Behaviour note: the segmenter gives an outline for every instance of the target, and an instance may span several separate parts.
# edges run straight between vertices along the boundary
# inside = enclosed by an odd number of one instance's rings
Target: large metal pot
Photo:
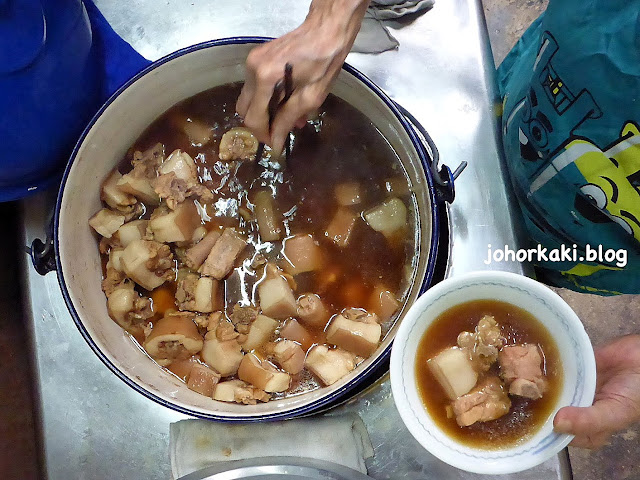
[[[413,278],[397,321],[374,354],[349,375],[333,385],[302,395],[252,406],[229,404],[215,401],[190,390],[176,378],[160,369],[107,314],[105,298],[100,286],[101,266],[97,243],[87,223],[91,215],[100,208],[99,187],[102,180],[123,156],[129,147],[149,124],[174,104],[209,88],[243,79],[246,56],[255,44],[267,40],[260,38],[232,38],[205,43],[176,52],[152,64],[126,84],[104,105],[88,126],[75,149],[65,172],[57,202],[54,227],[54,239],[59,282],[68,308],[82,335],[101,360],[123,381],[146,397],[175,410],[202,418],[232,420],[256,420],[279,419],[302,415],[330,405],[360,386],[388,357],[397,326],[408,306],[430,285],[436,257],[439,222],[438,205],[453,198],[452,173],[445,166],[439,173],[432,164],[437,155],[435,147],[424,144],[426,133],[419,135],[396,105],[368,79],[351,67],[344,66],[331,92],[353,105],[366,115],[388,140],[398,154],[411,182],[416,253],[413,263]],[[436,188],[433,173],[437,174],[440,187]]]

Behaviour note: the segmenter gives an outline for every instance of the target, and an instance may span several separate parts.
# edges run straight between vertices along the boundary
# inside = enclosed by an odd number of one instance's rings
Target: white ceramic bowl
[[[504,272],[476,272],[445,280],[424,293],[410,308],[397,332],[392,350],[390,371],[393,396],[402,419],[413,436],[434,456],[459,469],[482,474],[505,474],[525,470],[541,463],[560,452],[571,441],[572,436],[553,432],[553,416],[563,406],[589,406],[593,403],[596,380],[596,370],[593,348],[580,320],[570,307],[554,292],[539,282],[520,275]],[[537,433],[515,446],[497,450],[486,450],[463,445],[443,432],[435,423],[423,405],[417,390],[415,371],[416,352],[424,333],[436,318],[452,307],[469,301],[482,299],[497,300],[513,304],[530,313],[544,325],[556,342],[563,370],[562,390],[550,415]]]

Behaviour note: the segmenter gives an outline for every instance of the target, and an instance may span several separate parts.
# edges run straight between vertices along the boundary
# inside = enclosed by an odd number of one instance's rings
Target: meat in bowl
[[[436,424],[451,437],[464,444],[478,448],[491,449],[505,448],[522,442],[536,433],[549,416],[556,403],[562,384],[562,369],[556,344],[544,327],[531,315],[518,307],[504,302],[489,300],[475,300],[451,308],[438,317],[425,333],[420,343],[416,360],[416,382],[424,405]]]

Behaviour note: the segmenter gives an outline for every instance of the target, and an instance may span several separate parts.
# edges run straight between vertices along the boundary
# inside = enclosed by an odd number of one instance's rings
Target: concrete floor
[[[528,27],[547,7],[548,0],[482,0],[490,39],[496,66],[500,64],[513,46]]]
[[[0,466],[1,478],[27,480],[39,478],[37,438],[34,419],[27,334],[21,309],[19,278],[20,274],[18,257],[25,254],[15,235],[0,235],[0,329]],[[637,313],[640,309],[640,296],[625,296],[606,298],[559,290],[560,295],[572,306],[584,323],[593,343],[597,345],[622,334],[640,332],[640,324]],[[640,447],[640,429],[637,425],[614,437],[611,445],[594,452],[570,448],[570,454],[575,479],[586,480],[617,479],[640,480],[640,465],[637,458]],[[495,61],[497,66],[530,23],[546,8],[546,0],[483,0]],[[18,212],[16,203],[0,204],[0,215],[6,232],[17,232]]]

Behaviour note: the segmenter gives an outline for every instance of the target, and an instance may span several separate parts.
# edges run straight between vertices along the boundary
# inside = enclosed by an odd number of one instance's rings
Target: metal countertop
[[[449,210],[451,246],[448,275],[489,268],[521,272],[527,267],[516,263],[484,265],[489,244],[518,248],[519,218],[513,210],[499,147],[492,59],[480,0],[439,0],[431,11],[405,22],[388,23],[400,44],[400,49],[377,55],[350,54],[347,61],[364,73],[415,116],[429,132],[440,150],[441,161],[454,168],[464,159],[470,164],[456,183],[456,199]],[[26,305],[30,317],[44,463],[48,479],[169,478],[170,472],[168,451],[170,423],[187,418],[145,398],[120,381],[99,361],[79,334],[64,304],[55,273],[39,276],[25,257]],[[97,5],[115,30],[151,61],[182,47],[210,39],[243,35],[279,36],[300,24],[308,11],[308,0],[193,0],[189,2],[145,0],[95,0]],[[374,479],[462,479],[481,478],[443,464],[423,450],[404,427],[392,400],[389,380],[387,376],[357,398],[333,411],[358,412],[366,425],[376,452],[368,472]],[[22,202],[25,246],[37,237],[44,237],[46,223],[55,202],[55,192],[45,192]],[[504,478],[533,479],[570,479],[566,451],[537,468]]]

